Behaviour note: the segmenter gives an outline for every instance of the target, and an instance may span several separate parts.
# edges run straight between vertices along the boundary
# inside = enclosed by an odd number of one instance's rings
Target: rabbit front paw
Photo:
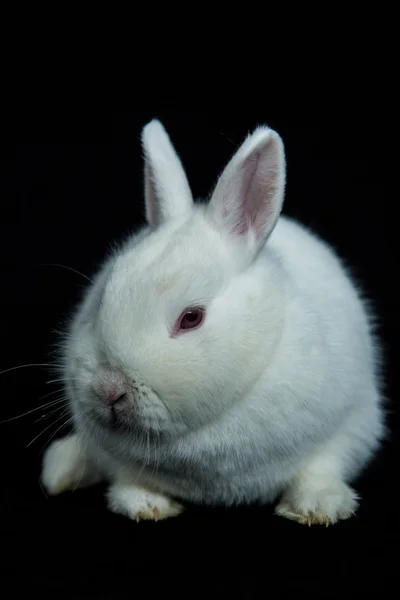
[[[80,441],[77,435],[71,435],[62,439],[54,441],[47,449],[44,456],[42,468],[41,481],[47,492],[51,495],[56,495],[67,491],[94,484],[101,480],[101,475],[85,454]]]
[[[299,478],[286,491],[275,510],[275,514],[310,526],[316,524],[329,526],[354,515],[358,505],[358,498],[356,493],[346,484],[340,480],[334,479],[327,481],[323,478],[319,479]]]
[[[107,495],[108,499],[108,507],[111,511],[137,521],[144,520],[152,520],[156,521],[179,515],[183,510],[183,506],[167,497],[133,485],[116,483],[110,487]]]

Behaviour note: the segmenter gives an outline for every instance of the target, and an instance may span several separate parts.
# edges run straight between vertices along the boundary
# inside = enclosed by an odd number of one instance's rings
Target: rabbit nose
[[[106,368],[98,372],[93,387],[95,394],[108,405],[112,406],[123,399],[127,393],[127,384],[124,375],[116,369]]]

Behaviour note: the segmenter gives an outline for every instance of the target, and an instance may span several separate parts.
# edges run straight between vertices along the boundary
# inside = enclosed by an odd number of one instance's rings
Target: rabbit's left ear
[[[155,228],[169,219],[183,216],[191,210],[193,203],[193,198],[187,178],[181,162],[163,125],[157,120],[153,120],[142,129],[142,142],[145,163],[144,168],[146,217],[150,226]]]
[[[208,210],[209,215],[220,231],[235,239],[249,242],[244,245],[251,253],[251,260],[263,245],[275,226],[282,208],[285,183],[285,161],[283,143],[279,135],[273,130],[267,127],[259,127],[247,138],[228,164],[219,179],[212,195]]]

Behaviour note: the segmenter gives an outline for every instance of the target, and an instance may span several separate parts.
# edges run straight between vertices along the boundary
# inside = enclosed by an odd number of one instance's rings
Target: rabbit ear
[[[253,258],[272,231],[276,223],[282,208],[285,183],[285,161],[283,143],[279,135],[269,127],[258,127],[245,141],[228,164],[219,179],[212,195],[208,210],[212,219],[220,230],[235,238],[240,239],[246,242],[246,247],[250,249]]]
[[[181,162],[174,148],[166,131],[160,121],[154,119],[142,129],[142,142],[145,163],[144,168],[146,217],[150,226],[155,228],[170,218],[180,217],[190,211],[193,203],[192,194]]]

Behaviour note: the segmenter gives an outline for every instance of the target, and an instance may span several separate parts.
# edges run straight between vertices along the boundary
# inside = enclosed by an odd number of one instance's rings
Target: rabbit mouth
[[[91,398],[89,404],[86,403],[84,411],[90,421],[94,422],[101,428],[117,432],[140,433],[148,433],[153,432],[158,435],[166,429],[169,420],[168,413],[164,404],[152,390],[148,389],[146,393],[132,394],[130,391],[119,398],[117,402],[110,404],[98,402],[98,398]]]

